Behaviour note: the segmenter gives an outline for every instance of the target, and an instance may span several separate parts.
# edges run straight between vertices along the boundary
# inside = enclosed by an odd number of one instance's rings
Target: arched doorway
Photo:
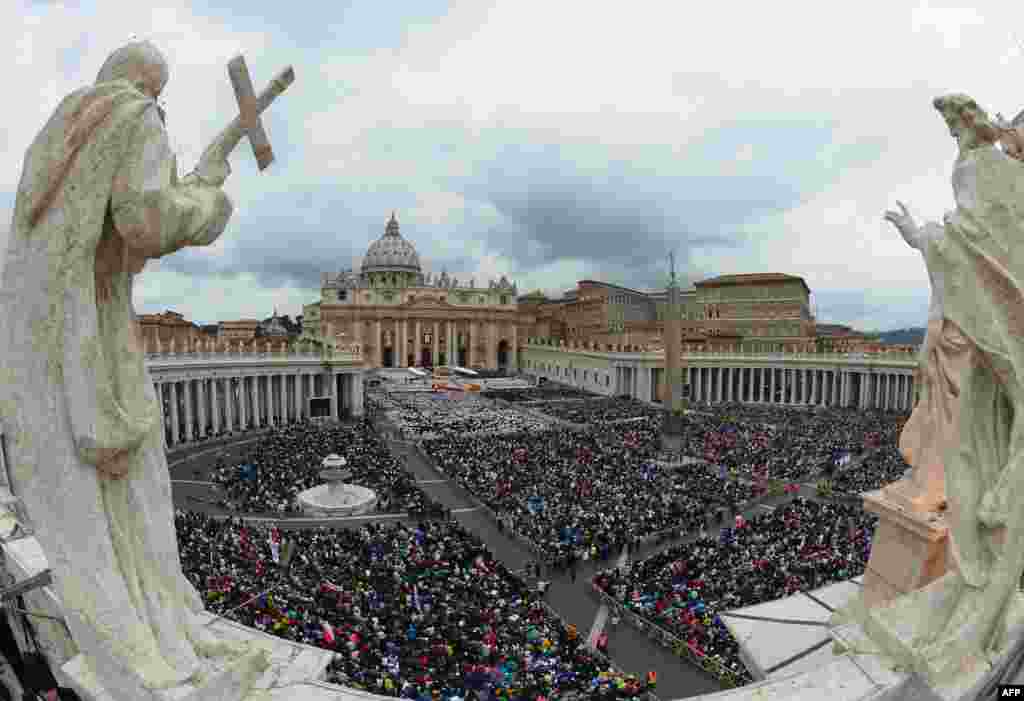
[[[507,369],[509,360],[509,344],[507,340],[501,340],[498,345],[497,354],[497,364],[499,369]]]
[[[458,359],[457,365],[460,367],[467,367],[467,348],[460,348],[457,355]]]
[[[431,367],[432,365],[431,349],[426,347],[421,349],[420,358],[420,367]]]
[[[394,367],[394,349],[391,347],[387,347],[383,349],[383,359],[382,366],[389,368]]]
[[[447,360],[447,353],[442,350],[439,354],[439,366],[444,367],[448,365]]]

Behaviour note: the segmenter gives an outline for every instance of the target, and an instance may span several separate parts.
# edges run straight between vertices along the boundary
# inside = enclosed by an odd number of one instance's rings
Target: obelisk
[[[670,253],[670,277],[667,293],[667,305],[664,330],[665,364],[665,376],[668,393],[665,404],[665,413],[662,430],[662,446],[664,451],[674,453],[680,451],[682,443],[683,413],[685,408],[683,393],[683,371],[681,365],[681,342],[682,338],[680,296],[680,291],[677,283],[674,262],[674,253]]]

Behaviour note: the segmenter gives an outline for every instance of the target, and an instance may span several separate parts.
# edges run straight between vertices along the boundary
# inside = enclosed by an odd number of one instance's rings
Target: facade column
[[[439,323],[435,321],[433,324],[433,331],[431,339],[431,348],[432,352],[433,366],[436,367],[439,365]]]
[[[843,406],[842,402],[843,392],[843,382],[845,374],[842,370],[833,370],[833,380],[834,384],[833,391],[833,406]]]
[[[407,357],[408,345],[406,337],[407,323],[405,318],[400,318],[395,321],[398,326],[397,340],[398,348],[396,354],[398,357],[397,367],[403,368],[407,366]]]
[[[170,388],[169,395],[171,423],[171,429],[172,439],[170,445],[175,446],[180,442],[179,419],[178,390],[177,380],[169,383]]]
[[[447,323],[446,350],[446,364],[449,368],[456,365],[457,357],[455,345],[456,341],[455,324],[453,320],[448,320]]]
[[[497,324],[493,321],[488,324],[488,366],[491,368],[497,368]]]
[[[376,334],[373,344],[377,358],[375,364],[378,367],[383,367],[384,350],[383,341],[383,336],[382,321],[378,318],[375,324]]]
[[[517,373],[519,368],[518,353],[518,342],[517,333],[518,329],[516,324],[513,320],[511,328],[511,341],[509,365],[510,369]],[[649,391],[647,401],[650,401],[652,397]],[[648,376],[648,387],[650,387],[650,379]]]
[[[775,389],[775,366],[768,367],[769,381],[769,392],[768,403],[771,404],[775,402],[775,398],[776,394]]]
[[[703,401],[703,382],[702,369],[703,368],[699,367],[694,368],[696,375],[696,392],[695,394],[697,403]]]
[[[363,326],[363,321],[361,318],[357,318],[352,321],[353,341],[361,349],[363,342],[362,338]]]
[[[421,322],[418,318],[415,322],[415,338],[413,346],[414,362],[414,366],[421,367],[421,362],[422,336]]]
[[[292,393],[292,418],[297,421],[301,418],[300,397],[301,390],[300,383],[300,373],[294,373],[291,375]]]

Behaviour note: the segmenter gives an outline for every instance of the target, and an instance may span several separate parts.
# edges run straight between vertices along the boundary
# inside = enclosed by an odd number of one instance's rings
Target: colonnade
[[[298,370],[270,369],[248,372],[240,369],[236,375],[223,370],[184,372],[153,372],[153,385],[160,410],[166,447],[174,447],[230,432],[273,426],[311,417],[313,397],[329,400],[329,417],[359,416],[363,414],[363,379],[361,370],[339,371],[312,367]]]
[[[912,362],[905,367],[879,367],[867,368],[851,362],[851,367],[793,367],[762,365],[733,366],[689,364],[684,368],[690,403],[714,404],[728,402],[847,407],[909,412],[917,401]],[[626,395],[647,402],[657,400],[656,392],[663,368],[635,362],[610,361],[604,368],[589,366],[575,367],[569,356],[558,354],[558,362],[527,358],[526,369],[529,374],[610,396]]]
[[[698,366],[685,368],[691,395],[690,401],[709,404],[732,402],[851,407],[895,411],[911,411],[915,400],[914,378],[911,371],[874,369],[798,368]]]

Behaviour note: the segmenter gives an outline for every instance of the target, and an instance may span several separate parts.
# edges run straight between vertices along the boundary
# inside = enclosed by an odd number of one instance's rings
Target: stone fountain
[[[297,496],[303,511],[312,516],[326,517],[353,516],[366,514],[374,508],[377,502],[377,495],[373,490],[349,483],[353,473],[344,457],[332,454],[324,458],[321,464],[322,469],[319,475],[325,482],[302,492]]]

